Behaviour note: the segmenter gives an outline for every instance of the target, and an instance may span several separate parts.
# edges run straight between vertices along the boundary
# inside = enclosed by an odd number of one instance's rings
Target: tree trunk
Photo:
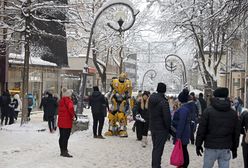
[[[25,4],[28,11],[26,19],[25,32],[25,54],[24,63],[23,80],[22,95],[23,99],[22,104],[22,112],[21,125],[27,122],[28,120],[28,97],[29,79],[29,68],[30,50],[30,25],[31,21],[30,14],[30,10],[29,8],[31,4],[31,0],[27,0],[27,3]]]

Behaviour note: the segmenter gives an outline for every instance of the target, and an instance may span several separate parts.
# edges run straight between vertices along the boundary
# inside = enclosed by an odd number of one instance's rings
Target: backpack
[[[28,104],[29,108],[31,106],[33,106],[33,99],[32,98],[28,98]]]

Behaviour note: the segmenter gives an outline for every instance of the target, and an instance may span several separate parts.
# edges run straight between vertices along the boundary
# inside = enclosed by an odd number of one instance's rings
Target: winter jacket
[[[39,107],[43,106],[45,115],[48,117],[51,117],[55,115],[58,104],[54,97],[51,95],[47,96],[49,97],[44,97],[42,100],[41,106]]]
[[[187,104],[183,104],[174,114],[172,124],[176,129],[176,139],[181,139],[183,145],[187,145],[189,143],[190,135],[190,122],[191,124],[190,112],[192,105],[191,103],[185,103]]]
[[[247,131],[248,129],[248,111],[244,110],[246,111],[242,112],[240,117],[241,123],[241,130],[240,130],[243,135],[242,141],[242,145],[248,145],[244,142],[245,136],[245,131]]]
[[[148,110],[150,121],[150,128],[151,132],[162,131],[164,131],[168,133],[170,128],[171,122],[171,117],[168,100],[165,98],[164,94],[160,93],[154,93],[150,96],[148,104]]]
[[[200,121],[197,133],[196,142],[196,146],[201,146],[204,140],[204,147],[212,149],[229,149],[233,150],[237,149],[239,143],[240,127],[240,123],[237,114],[234,110],[231,109],[231,105],[229,99],[225,98],[220,98],[216,97],[211,100],[211,105],[205,109],[200,120]]]
[[[106,107],[107,103],[106,103],[104,95],[100,93],[102,92],[99,91],[94,91],[90,97],[89,98],[89,106],[91,106],[91,110],[93,114],[103,115],[105,116],[106,111]]]
[[[138,102],[138,109],[137,113],[141,115],[141,116],[145,121],[149,121],[149,116],[148,109],[145,108],[145,106],[143,110],[141,107],[141,102]],[[145,100],[144,103],[145,105]]]
[[[202,112],[205,112],[203,111],[207,108],[207,104],[205,100],[201,97],[198,98],[200,99],[198,99],[200,103]],[[202,115],[202,113],[199,114]]]
[[[32,94],[28,94],[28,107],[29,109],[33,109],[34,106],[35,108],[35,100],[33,95]]]
[[[1,114],[5,116],[9,116],[10,112],[11,114],[11,109],[9,105],[11,104],[11,98],[9,93],[5,92],[4,92],[2,96],[0,98],[1,110]]]
[[[13,100],[15,103],[15,107],[14,111],[19,111],[17,112],[21,111],[22,107],[22,102],[20,98],[19,94],[15,94],[14,96],[14,100]]]
[[[75,114],[74,109],[73,102],[70,97],[62,97],[59,102],[58,111],[58,127],[61,128],[72,128],[72,125]]]
[[[188,109],[189,107],[189,119],[191,120],[191,124],[197,125],[196,124],[198,121],[199,112],[196,104],[195,101],[189,101],[186,106]]]

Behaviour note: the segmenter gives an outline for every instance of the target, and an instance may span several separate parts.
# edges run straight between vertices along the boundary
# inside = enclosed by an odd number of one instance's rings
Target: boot
[[[63,150],[63,152],[62,150],[60,156],[67,157],[71,157],[69,158],[73,157],[73,156],[69,154],[67,150]]]
[[[101,135],[100,135],[96,137],[99,139],[106,139]]]
[[[144,147],[146,147],[148,142],[147,141],[147,136],[143,136],[142,139],[142,147],[146,148]]]

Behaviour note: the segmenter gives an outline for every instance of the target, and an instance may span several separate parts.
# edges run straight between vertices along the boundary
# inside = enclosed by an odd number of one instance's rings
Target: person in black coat
[[[48,92],[45,92],[43,98],[42,96],[41,102],[39,107],[41,110],[43,106],[44,115],[43,113],[43,121],[48,121],[48,114],[46,113],[47,111],[45,108],[44,104],[46,103],[48,95]]]
[[[233,159],[237,157],[237,150],[239,143],[240,127],[240,123],[236,112],[231,108],[231,104],[228,98],[228,88],[218,88],[213,92],[214,98],[211,100],[211,104],[205,110],[202,115],[197,132],[196,141],[196,152],[198,156],[201,156],[203,150],[202,145],[204,141],[205,152],[204,150],[204,163],[203,167],[213,167],[215,161],[218,160],[219,167],[229,167],[229,161],[231,157],[231,151],[232,153]]]
[[[5,120],[5,125],[9,124],[8,123],[8,119],[10,114],[11,114],[11,110],[10,106],[11,104],[11,99],[10,95],[8,91],[5,91],[0,98],[1,112],[1,125],[3,125],[3,121]]]
[[[136,122],[136,130],[137,140],[142,140],[142,146],[145,147],[146,147],[147,143],[147,137],[149,125],[149,121],[148,104],[149,92],[145,91],[144,91],[142,95],[142,98],[140,102],[139,101],[137,107]]]
[[[148,105],[148,109],[150,121],[150,129],[152,137],[153,146],[152,155],[152,168],[161,168],[161,157],[163,153],[165,142],[166,142],[171,124],[171,115],[168,101],[165,96],[166,89],[166,85],[163,83],[158,83],[157,89],[157,93],[153,93],[149,98]]]
[[[55,131],[56,130],[55,125],[55,116],[58,104],[56,99],[55,99],[51,93],[47,92],[47,97],[44,98],[42,104],[42,105],[44,108],[44,115],[45,113],[48,121],[48,123],[49,129],[51,133]]]
[[[203,94],[201,93],[199,93],[199,99],[198,99],[200,103],[202,112],[206,109],[207,105],[207,103],[205,99],[203,98]],[[203,114],[198,114],[201,115]]]
[[[102,131],[104,123],[104,119],[106,115],[106,109],[107,107],[108,109],[106,100],[104,96],[101,92],[100,92],[98,87],[96,86],[93,87],[93,92],[91,96],[89,98],[89,105],[91,108],[92,113],[93,117],[93,132],[94,138],[98,138],[103,139],[105,138],[102,136]],[[97,125],[98,127],[98,132],[97,129]],[[98,124],[99,122],[99,126]]]
[[[242,143],[241,142],[243,154],[244,168],[248,168],[248,143],[245,142],[246,134],[248,135],[246,132],[248,131],[248,109],[245,109],[241,114],[240,118],[241,122],[241,133],[243,134]]]

